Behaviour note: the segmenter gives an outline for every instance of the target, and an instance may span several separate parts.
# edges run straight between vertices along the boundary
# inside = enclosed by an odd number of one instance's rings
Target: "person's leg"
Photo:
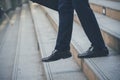
[[[50,0],[52,1],[48,0],[49,1],[43,0],[30,0],[37,3],[48,7],[53,9],[58,10],[59,16],[59,28],[56,44],[55,49],[60,51],[69,50],[70,50],[70,43],[72,31],[73,21],[73,13],[74,13],[72,5],[72,0]]]
[[[72,31],[73,21],[73,13],[74,13],[72,5],[72,0],[59,0],[58,5],[59,3],[58,7],[59,15],[59,27],[57,39],[55,49],[52,54],[53,55],[51,55],[47,57],[42,59],[43,62],[48,62],[55,61],[61,59],[63,59],[71,57],[70,48],[70,44]]]
[[[85,52],[86,54],[79,55],[78,57],[80,58],[84,58],[87,57],[85,58],[94,57],[104,56],[108,55],[108,51],[106,47],[101,34],[100,29],[94,14],[89,5],[88,0],[72,0],[74,9],[75,9],[77,13],[79,18],[84,30],[90,41],[92,43],[93,49],[90,48],[89,51]]]
[[[105,48],[105,46],[101,33],[96,19],[93,12],[90,7],[88,1],[89,0],[72,0],[73,4],[74,7],[77,13],[83,27],[85,32],[92,44],[94,46],[98,48]]]
[[[70,44],[72,31],[73,21],[73,13],[74,13],[72,5],[72,1],[70,0],[59,0],[59,4],[58,8],[59,14],[59,29],[57,38],[56,45],[55,49],[62,51],[66,50],[70,50]]]

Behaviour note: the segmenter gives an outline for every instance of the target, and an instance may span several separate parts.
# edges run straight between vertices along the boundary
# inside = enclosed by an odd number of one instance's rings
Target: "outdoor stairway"
[[[35,3],[30,2],[29,4],[23,4],[23,6],[16,9],[10,20],[10,23],[7,19],[5,20],[4,20],[0,26],[0,80],[120,80],[120,48],[120,32],[119,28],[120,22],[118,17],[116,18],[109,16],[105,13],[103,13],[108,11],[101,10],[104,12],[98,13],[94,12],[99,23],[103,36],[108,48],[109,48],[110,55],[106,57],[97,58],[83,59],[78,59],[76,55],[80,54],[85,51],[90,47],[90,43],[84,32],[80,23],[77,17],[76,13],[75,12],[74,19],[74,24],[72,37],[71,44],[71,50],[73,57],[64,60],[62,59],[58,61],[47,63],[45,63],[41,62],[41,58],[49,56],[52,52],[55,46],[57,36],[58,24],[59,20],[58,17],[58,13],[55,11],[39,5]],[[107,10],[106,8],[110,8],[112,10],[114,10],[118,12],[118,13],[114,15],[119,15],[119,7],[116,8],[116,4],[120,3],[112,2],[110,0],[100,0],[97,4],[96,0],[90,0],[90,5],[94,8],[98,5],[103,7],[104,6],[104,9]],[[111,6],[107,4],[107,5],[108,6],[102,4],[102,1],[105,1],[104,4],[107,1],[110,2],[111,5],[115,4],[115,6],[111,8]]]
[[[119,70],[120,64],[119,62],[120,58],[120,31],[119,29],[120,21],[110,17],[104,14],[105,15],[98,13],[95,12],[96,17],[100,26],[101,30],[103,34],[103,36],[108,48],[109,48],[110,55],[107,57],[96,58],[86,59],[78,59],[77,56],[78,52],[79,54],[85,51],[89,48],[90,44],[90,43],[85,34],[79,21],[78,20],[76,13],[75,14],[75,19],[74,23],[72,39],[71,43],[71,48],[73,55],[73,56],[76,61],[80,66],[89,80],[120,80],[120,68]],[[56,31],[58,30],[58,24],[59,20],[58,17],[58,13],[55,11],[42,6],[37,5],[35,5],[41,9],[38,10],[43,10],[51,23]],[[104,1],[106,0],[102,0]],[[119,6],[118,8],[120,8]],[[119,16],[118,14],[117,16]]]
[[[44,57],[49,56],[54,48],[55,44],[56,36],[57,35],[55,31],[52,26],[47,17],[42,10],[40,10],[38,9],[40,8],[33,4],[31,4],[31,10],[29,4],[22,4],[24,5],[20,8],[17,8],[14,12],[13,16],[11,17],[10,22],[7,20],[3,21],[3,22],[0,26],[0,80],[88,80],[82,71],[82,70],[77,64],[73,58],[71,58],[64,60],[60,60],[55,62],[47,63],[43,63],[41,62],[41,58]]]

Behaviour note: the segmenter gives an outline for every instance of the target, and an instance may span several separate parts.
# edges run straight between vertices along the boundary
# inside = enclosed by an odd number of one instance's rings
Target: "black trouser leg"
[[[94,14],[89,5],[88,0],[72,0],[73,6],[77,13],[81,23],[83,27],[85,32],[92,44],[92,46],[96,47],[97,48],[105,48],[105,46],[101,33],[96,19]]]
[[[74,13],[72,5],[72,1],[70,0],[59,0],[58,11],[59,9],[59,29],[57,39],[55,50],[56,49],[61,51],[68,50],[70,49],[70,44],[72,31],[73,21],[73,13]]]

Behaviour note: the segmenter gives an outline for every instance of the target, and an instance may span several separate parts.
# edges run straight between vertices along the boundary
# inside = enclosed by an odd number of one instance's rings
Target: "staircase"
[[[71,50],[73,57],[68,59],[47,63],[42,63],[41,60],[42,57],[45,57],[50,55],[55,46],[55,42],[57,37],[58,25],[58,13],[55,11],[42,6],[35,3],[30,2],[29,4],[24,4],[20,7],[16,8],[13,15],[12,16],[9,22],[6,18],[0,26],[0,80],[120,80],[120,68],[119,70],[120,65],[119,60],[120,62],[120,32],[119,28],[120,22],[120,8],[119,6],[120,2],[116,0],[117,1],[111,0],[99,0],[101,1],[93,0],[89,0],[91,5],[91,7],[95,13],[97,19],[101,29],[103,36],[108,48],[109,48],[110,54],[108,57],[95,58],[85,59],[79,59],[78,60],[77,55],[87,50],[90,45],[90,43],[83,30],[76,13],[74,15],[74,24],[72,37],[71,44]]]

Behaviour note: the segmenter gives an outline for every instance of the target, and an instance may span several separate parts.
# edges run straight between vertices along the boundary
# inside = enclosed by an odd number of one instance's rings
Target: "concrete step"
[[[73,32],[72,41],[72,47],[71,45],[72,49],[73,55],[76,61],[80,66],[88,78],[90,80],[118,80],[120,79],[119,74],[120,76],[120,68],[119,70],[120,65],[119,62],[120,58],[119,58],[120,56],[117,52],[112,49],[108,47],[109,49],[110,55],[107,57],[96,58],[84,59],[78,59],[77,56],[78,52],[80,54],[85,51],[87,50],[90,45],[90,43],[83,30],[81,26],[80,28],[81,25],[79,25],[74,22]],[[58,23],[58,16],[57,12],[54,11],[44,7],[42,7],[42,8],[45,13],[47,17],[48,15],[49,20],[53,25],[53,26],[57,31]]]
[[[36,32],[37,37],[38,41],[40,48],[39,46],[41,53],[42,57],[45,57],[51,55],[53,48],[54,50],[56,38],[57,35],[48,19],[44,13],[39,7],[37,4],[31,4],[31,9],[32,13],[35,26]],[[47,80],[87,80],[84,74],[82,73],[81,68],[80,69],[76,63],[75,63],[73,58],[68,58],[70,59],[55,61],[57,62],[45,63],[44,64],[45,69],[47,76]]]
[[[19,32],[18,37],[17,46],[15,58],[14,63],[13,71],[12,75],[12,79],[10,80],[46,80],[45,74],[44,71],[43,65],[40,60],[40,56],[37,44],[37,41],[35,36],[34,25],[32,21],[32,18],[29,6],[27,5],[29,4],[23,4],[22,9],[21,15],[20,18]]]
[[[100,1],[96,0],[89,0],[90,5],[91,7],[94,11],[107,16],[117,20],[120,20],[120,3],[118,0],[117,2],[113,0],[98,0]]]
[[[0,28],[0,80],[10,80],[12,78],[12,74],[11,74],[13,69],[14,59],[15,56],[14,56],[16,52],[17,41],[18,35],[19,25],[18,27],[19,23],[19,18],[21,10],[19,7],[15,12],[10,21],[10,23],[6,23],[8,22],[6,21],[5,20],[6,24],[3,24]],[[12,26],[11,24],[12,21]]]

